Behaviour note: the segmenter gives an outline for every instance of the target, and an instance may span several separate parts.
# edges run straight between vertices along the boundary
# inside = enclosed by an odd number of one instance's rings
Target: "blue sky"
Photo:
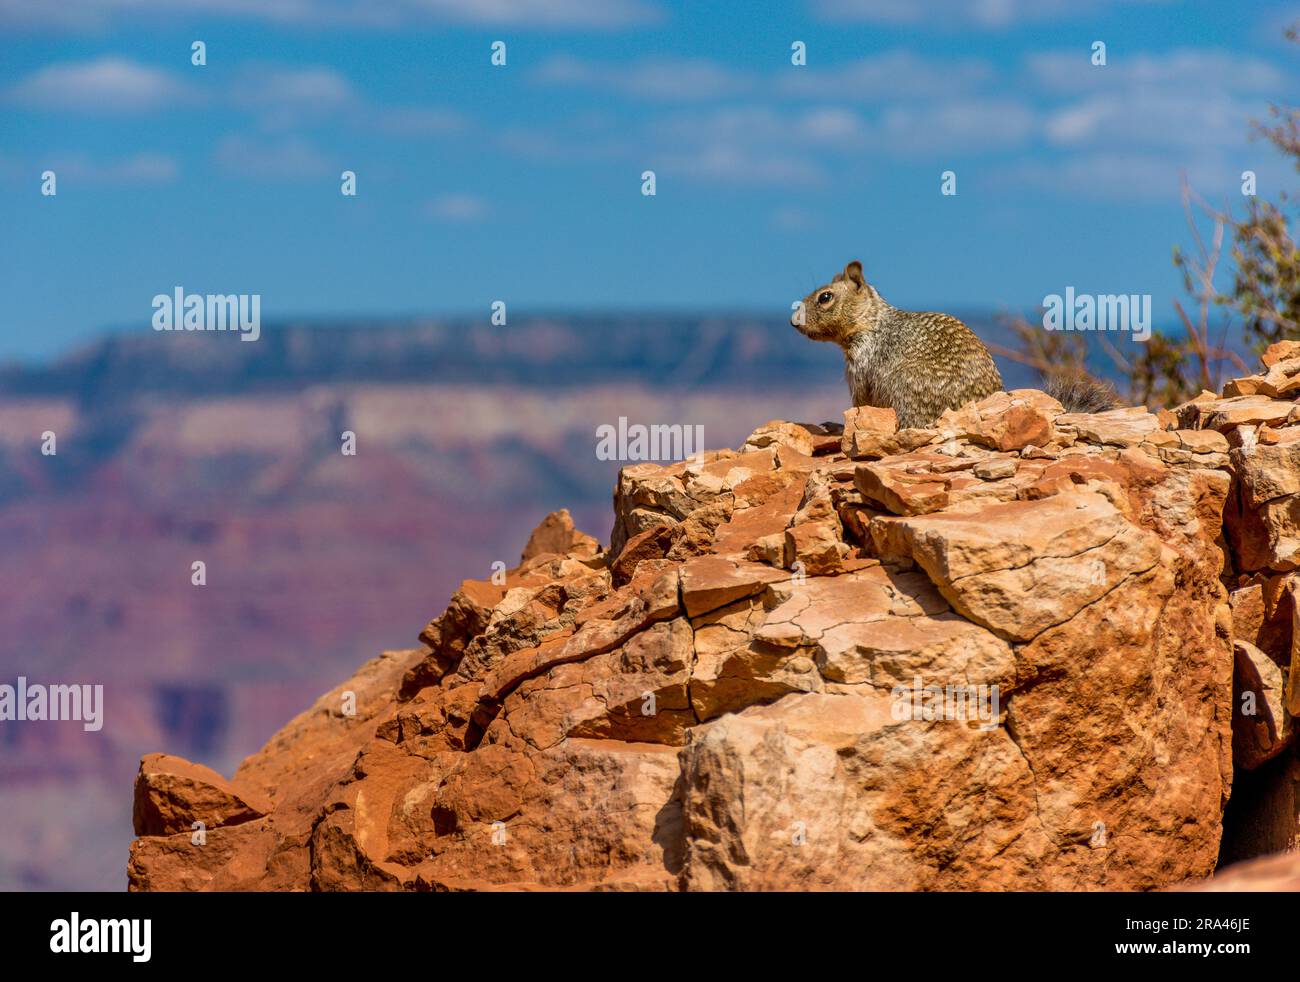
[[[0,0],[0,358],[45,359],[111,329],[148,330],[152,297],[180,285],[193,292],[262,294],[262,317],[487,313],[493,299],[526,309],[770,310],[775,316],[853,257],[862,259],[869,279],[895,304],[922,309],[1029,308],[1055,292],[1153,293],[1157,322],[1168,322],[1179,287],[1170,248],[1188,240],[1177,192],[1181,167],[1205,197],[1241,209],[1240,171],[1253,169],[1267,198],[1300,180],[1264,143],[1249,140],[1247,120],[1294,96],[1299,50],[1281,40],[1281,27],[1300,18],[1300,4],[1097,0],[828,0],[712,4],[650,0]],[[356,198],[338,193],[343,169],[358,173]],[[957,172],[957,197],[939,195],[941,171]],[[57,197],[40,195],[40,172],[58,173]],[[507,66],[490,65],[492,41],[507,42]],[[207,66],[189,64],[193,40],[207,43]],[[640,174],[655,170],[658,195],[642,197]],[[791,65],[791,42],[807,43],[807,66]],[[1107,66],[1088,63],[1095,40],[1107,43]]]

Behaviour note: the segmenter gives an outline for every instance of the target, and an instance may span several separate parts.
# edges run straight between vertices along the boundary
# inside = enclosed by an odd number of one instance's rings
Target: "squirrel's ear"
[[[843,274],[844,278],[859,288],[865,286],[865,281],[863,275],[861,262],[855,260],[846,265]]]

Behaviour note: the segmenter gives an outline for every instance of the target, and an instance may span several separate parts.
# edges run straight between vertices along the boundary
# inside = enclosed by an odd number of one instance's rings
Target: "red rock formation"
[[[137,785],[137,832],[129,867],[133,889],[604,889],[1145,890],[1204,879],[1246,840],[1222,841],[1235,769],[1292,775],[1300,700],[1294,654],[1300,512],[1300,348],[1271,351],[1267,375],[1236,381],[1225,398],[1206,394],[1172,414],[1133,409],[1074,416],[1039,391],[1014,390],[946,414],[931,429],[900,431],[879,410],[849,410],[844,431],[773,420],[741,447],[674,464],[625,466],[615,491],[614,546],[603,552],[561,512],[547,517],[501,582],[465,581],[413,650],[384,653],[286,727],[228,781],[172,758],[146,758]],[[1259,806],[1274,846],[1294,842],[1296,817],[1275,781]],[[191,822],[204,821],[207,844],[192,843]]]

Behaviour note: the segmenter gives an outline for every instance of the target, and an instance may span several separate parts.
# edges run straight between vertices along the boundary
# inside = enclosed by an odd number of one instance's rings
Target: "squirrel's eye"
[[[830,302],[833,297],[832,291],[823,291],[818,298],[818,302],[822,304]]]

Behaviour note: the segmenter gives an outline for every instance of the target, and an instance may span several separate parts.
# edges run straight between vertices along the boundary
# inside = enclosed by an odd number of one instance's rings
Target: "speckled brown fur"
[[[900,428],[929,426],[943,412],[1002,390],[1002,379],[987,348],[964,323],[944,313],[903,311],[892,306],[863,278],[861,263],[853,260],[832,281],[809,294],[791,319],[791,324],[812,340],[836,342],[845,353],[846,375],[854,405],[869,405],[895,409]]]

